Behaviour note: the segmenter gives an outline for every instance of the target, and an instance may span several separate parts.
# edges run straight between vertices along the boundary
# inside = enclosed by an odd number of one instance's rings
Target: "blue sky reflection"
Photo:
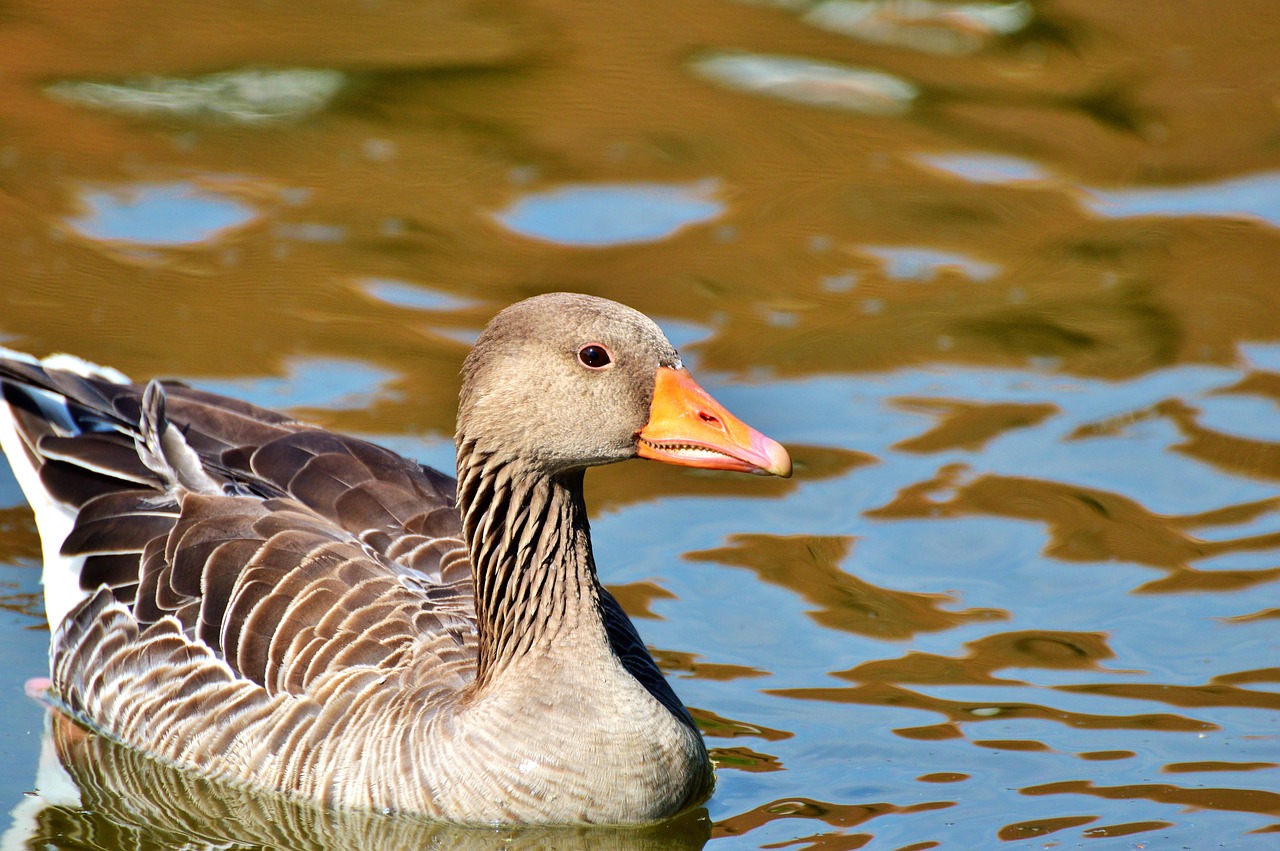
[[[713,220],[723,214],[726,206],[714,197],[717,184],[712,180],[691,185],[643,184],[608,184],[567,186],[526,195],[495,215],[496,220],[509,230],[523,236],[569,246],[594,247],[660,241],[688,226]]]

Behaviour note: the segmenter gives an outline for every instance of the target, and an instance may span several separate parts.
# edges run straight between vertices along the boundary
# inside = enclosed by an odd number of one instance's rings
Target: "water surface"
[[[459,368],[474,335],[499,307],[537,292],[570,289],[619,299],[659,318],[702,383],[736,413],[794,450],[796,478],[777,482],[628,462],[587,477],[599,566],[703,730],[719,766],[719,788],[703,810],[654,831],[471,832],[397,818],[327,813],[198,781],[125,753],[50,716],[22,688],[47,668],[34,525],[7,470],[0,473],[0,746],[3,849],[540,847],[760,849],[1275,848],[1280,827],[1280,254],[1275,59],[1280,27],[1270,2],[1148,4],[879,2],[397,3],[229,8],[126,2],[96,8],[59,0],[0,15],[0,341],[39,354],[68,350],[143,378],[173,376],[366,436],[447,468]]]

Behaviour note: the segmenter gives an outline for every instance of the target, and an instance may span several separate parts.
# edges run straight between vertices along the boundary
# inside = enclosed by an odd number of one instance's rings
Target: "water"
[[[1280,32],[1270,4],[904,3],[658,3],[359,6],[257,8],[251,30],[230,9],[45,3],[37,14],[0,20],[0,341],[35,354],[69,350],[137,376],[175,376],[381,441],[447,467],[459,366],[475,333],[499,307],[540,290],[584,290],[630,303],[666,325],[700,382],[743,419],[793,448],[797,477],[778,482],[629,462],[588,476],[598,562],[685,702],[693,707],[720,767],[716,795],[690,819],[649,832],[464,832],[396,817],[327,813],[204,783],[147,763],[48,717],[22,686],[46,670],[35,533],[14,482],[0,471],[0,751],[8,767],[0,776],[0,848],[574,847],[755,849],[1274,848],[1280,828],[1280,567],[1280,304],[1274,99],[1267,89]]]
[[[688,187],[643,184],[562,187],[524,197],[496,215],[496,219],[513,233],[570,246],[609,246],[660,240],[671,236],[686,226],[719,217],[723,209],[714,201],[714,186],[696,186]]]

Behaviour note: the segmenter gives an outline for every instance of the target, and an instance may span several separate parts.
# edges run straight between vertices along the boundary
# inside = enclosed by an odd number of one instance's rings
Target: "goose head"
[[[556,293],[533,297],[502,310],[485,328],[464,364],[457,437],[459,451],[475,451],[549,475],[640,457],[684,466],[790,476],[791,462],[785,448],[741,422],[699,387],[684,368],[677,352],[656,324],[641,313],[616,302],[580,294]]]

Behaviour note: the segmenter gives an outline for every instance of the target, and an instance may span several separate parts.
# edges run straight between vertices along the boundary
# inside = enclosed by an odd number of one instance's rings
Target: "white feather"
[[[45,358],[39,362],[44,368],[68,371],[83,377],[94,377],[119,384],[127,384],[132,382],[129,378],[118,370],[111,367],[102,366],[72,355],[61,353],[56,353]]]
[[[51,629],[56,628],[70,611],[90,594],[80,589],[80,574],[85,561],[85,556],[68,557],[61,554],[61,546],[72,530],[77,512],[74,508],[54,500],[43,486],[37,469],[31,462],[8,404],[0,404],[0,445],[27,500],[33,509],[42,547],[44,566],[42,576],[46,617]],[[70,355],[54,355],[41,361],[27,354],[0,347],[0,356],[21,362],[70,371],[85,377],[97,377],[117,383],[127,383],[129,379],[117,370],[100,366]],[[66,409],[66,400],[58,395],[37,390],[28,390],[35,393]]]

